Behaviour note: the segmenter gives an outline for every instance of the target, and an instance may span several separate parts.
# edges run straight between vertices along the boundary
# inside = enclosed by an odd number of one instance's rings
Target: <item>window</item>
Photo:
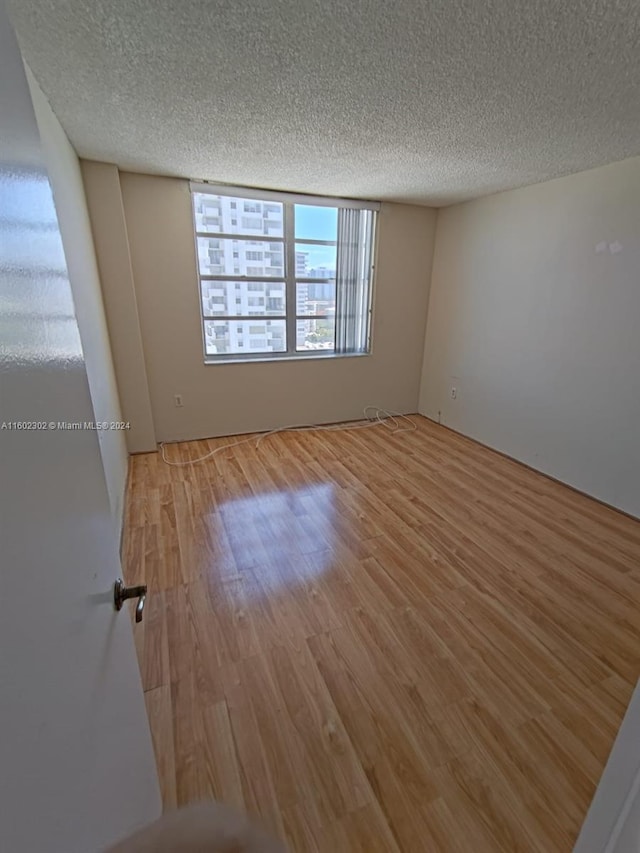
[[[379,207],[373,203],[355,202],[193,184],[192,193],[201,300],[205,360],[210,363],[231,360],[366,354],[370,351],[370,321],[376,212]],[[232,218],[232,210],[242,210],[239,228]],[[234,225],[233,233],[226,229],[226,222]]]
[[[263,220],[261,217],[253,216],[241,216],[241,226],[243,230],[258,230],[262,231],[263,227]]]

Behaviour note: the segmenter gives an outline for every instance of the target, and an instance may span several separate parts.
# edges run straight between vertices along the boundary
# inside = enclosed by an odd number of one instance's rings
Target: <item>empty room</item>
[[[0,444],[3,474],[0,648],[0,848],[10,853],[224,851],[315,853],[638,853],[640,847],[640,318],[640,9],[625,0],[406,1],[8,0],[0,6],[0,329]]]

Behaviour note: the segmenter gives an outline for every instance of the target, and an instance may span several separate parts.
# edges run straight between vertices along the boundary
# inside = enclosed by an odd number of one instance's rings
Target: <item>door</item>
[[[113,584],[121,572],[96,431],[83,427],[94,420],[85,367],[61,241],[24,70],[12,28],[0,2],[0,533],[0,849],[17,853],[94,853],[160,814],[160,796],[129,616],[113,609]],[[64,424],[81,424],[80,428],[64,429]]]
[[[573,853],[640,853],[640,682],[636,687],[615,741],[575,847]]]

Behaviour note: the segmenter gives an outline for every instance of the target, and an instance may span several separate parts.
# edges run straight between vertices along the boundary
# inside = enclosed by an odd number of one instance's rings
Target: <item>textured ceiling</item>
[[[112,162],[126,169],[309,192],[440,205],[554,177],[640,154],[640,8],[634,0],[210,0],[7,0],[26,59],[80,155]]]

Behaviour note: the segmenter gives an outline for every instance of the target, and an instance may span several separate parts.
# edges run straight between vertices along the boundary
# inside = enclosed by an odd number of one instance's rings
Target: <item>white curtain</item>
[[[375,212],[371,210],[347,208],[340,208],[338,212],[338,230],[336,276],[336,326],[335,349],[336,353],[359,353],[366,352],[368,348],[373,232]]]

